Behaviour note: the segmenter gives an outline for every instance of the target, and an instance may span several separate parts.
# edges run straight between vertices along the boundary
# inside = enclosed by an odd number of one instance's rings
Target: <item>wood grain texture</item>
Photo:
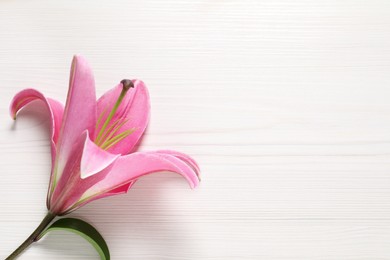
[[[45,213],[45,199],[50,167],[50,151],[48,137],[48,120],[38,105],[22,113],[15,124],[8,115],[8,104],[17,91],[27,87],[35,87],[51,97],[65,101],[70,61],[74,53],[81,53],[88,58],[94,69],[98,96],[124,78],[141,78],[150,88],[152,103],[152,119],[141,149],[146,150],[165,148],[180,150],[194,156],[202,167],[203,176],[200,188],[192,192],[181,178],[173,174],[161,173],[141,179],[128,194],[92,203],[72,214],[90,222],[102,233],[110,247],[113,259],[178,259],[193,260],[197,259],[338,260],[390,260],[390,2],[385,0],[361,1],[248,0],[182,1],[98,1],[0,0],[0,165],[0,258],[6,256],[33,230]],[[97,259],[97,255],[89,244],[75,235],[57,232],[30,248],[20,259]]]

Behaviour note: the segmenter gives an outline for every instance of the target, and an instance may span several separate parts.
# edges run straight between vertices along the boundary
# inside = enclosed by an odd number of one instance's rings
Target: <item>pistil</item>
[[[131,88],[134,88],[134,85],[132,81],[127,79],[125,79],[121,81],[122,85],[122,90],[117,100],[102,126],[95,140],[95,143],[100,146],[102,145],[101,142],[105,140],[101,140],[104,133],[105,133],[106,129],[110,130],[110,128],[108,129],[107,128],[112,119],[119,107],[128,90]]]

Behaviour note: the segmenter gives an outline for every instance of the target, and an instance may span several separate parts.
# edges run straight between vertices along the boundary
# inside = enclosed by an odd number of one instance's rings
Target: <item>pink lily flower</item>
[[[68,95],[65,107],[59,102],[46,97],[35,89],[25,89],[15,95],[10,107],[11,116],[15,119],[18,111],[33,101],[38,100],[44,103],[51,118],[51,143],[52,167],[47,199],[47,208],[52,215],[65,215],[94,200],[114,195],[126,193],[138,178],[150,173],[164,171],[174,172],[183,176],[188,182],[191,188],[195,188],[199,183],[199,168],[195,161],[187,155],[179,152],[166,150],[149,152],[134,152],[135,146],[143,134],[148,122],[150,109],[148,90],[143,82],[139,80],[123,80],[96,101],[94,79],[90,66],[82,56],[75,56],[72,63]]]

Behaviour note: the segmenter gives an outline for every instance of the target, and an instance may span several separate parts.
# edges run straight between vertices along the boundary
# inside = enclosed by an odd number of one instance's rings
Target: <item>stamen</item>
[[[125,79],[121,81],[122,86],[122,90],[117,100],[110,113],[106,119],[96,138],[95,142],[98,143],[99,143],[102,136],[111,120],[115,114],[119,106],[127,92],[130,88],[134,88],[134,85],[131,80]]]
[[[108,141],[101,147],[102,149],[107,150],[128,136],[136,130],[133,128],[131,129],[129,129],[119,134]]]
[[[102,119],[106,113],[107,112],[107,108],[104,108],[102,112],[99,116],[95,126],[95,130],[96,129],[98,128],[100,124]]]
[[[121,120],[118,120],[113,124],[112,125],[106,132],[103,136],[102,136],[100,144],[97,145],[101,146],[104,146],[106,142],[107,142],[118,132],[121,127],[129,121],[129,119],[124,120],[120,119]],[[120,122],[121,121],[123,122]]]
[[[122,119],[123,118],[119,118],[106,129],[99,140],[96,140],[96,144],[99,146],[101,146],[102,142],[103,144],[107,136],[110,132]]]

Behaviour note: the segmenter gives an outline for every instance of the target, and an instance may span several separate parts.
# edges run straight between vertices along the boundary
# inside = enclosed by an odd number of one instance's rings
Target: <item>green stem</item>
[[[14,259],[34,242],[36,242],[38,237],[46,228],[56,216],[52,213],[50,212],[49,211],[40,224],[30,236],[11,254],[4,260],[10,260]]]

